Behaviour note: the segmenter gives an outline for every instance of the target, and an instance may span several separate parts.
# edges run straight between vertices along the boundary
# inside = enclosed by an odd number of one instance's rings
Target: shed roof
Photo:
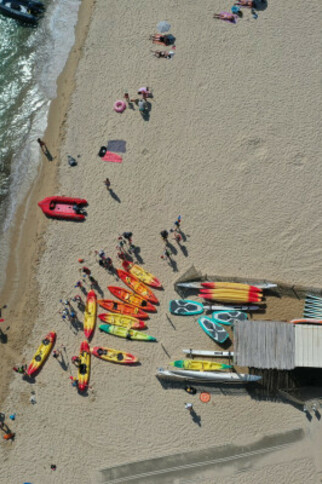
[[[317,367],[322,368],[322,325],[307,325],[291,324],[286,322],[270,321],[258,321],[236,321],[234,327],[235,340],[234,361],[236,365],[267,369],[291,370],[297,367]]]
[[[322,367],[322,327],[318,325],[303,325],[297,324],[295,327],[295,367]]]

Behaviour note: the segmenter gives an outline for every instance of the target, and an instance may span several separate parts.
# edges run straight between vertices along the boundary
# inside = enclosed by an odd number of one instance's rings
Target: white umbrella
[[[169,31],[171,27],[171,25],[166,21],[162,21],[157,24],[157,28],[160,33],[164,33]]]

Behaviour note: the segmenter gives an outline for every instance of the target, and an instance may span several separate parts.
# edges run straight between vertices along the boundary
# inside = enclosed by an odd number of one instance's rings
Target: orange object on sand
[[[211,396],[210,393],[206,392],[202,392],[200,395],[200,399],[202,403],[207,403],[211,400]]]
[[[15,435],[15,433],[9,433],[7,434],[6,434],[2,437],[6,440],[9,440],[13,438]]]
[[[84,259],[83,258],[79,258],[78,261],[79,263],[83,263],[84,261]]]

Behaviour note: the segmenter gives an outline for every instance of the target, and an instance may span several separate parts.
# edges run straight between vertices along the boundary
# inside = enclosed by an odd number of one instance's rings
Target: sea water
[[[81,0],[43,0],[46,10],[37,27],[23,26],[15,20],[0,15],[0,290],[4,283],[5,270],[9,249],[9,229],[12,225],[18,204],[26,195],[37,174],[41,158],[37,138],[42,136],[46,128],[50,102],[56,97],[56,81],[66,62],[69,52],[75,41],[74,30]]]

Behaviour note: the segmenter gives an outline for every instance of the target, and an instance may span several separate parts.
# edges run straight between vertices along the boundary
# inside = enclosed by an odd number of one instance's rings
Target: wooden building
[[[237,366],[264,369],[291,370],[298,367],[309,367],[322,368],[322,325],[294,324],[286,322],[249,320],[236,322],[234,326],[234,362]]]

